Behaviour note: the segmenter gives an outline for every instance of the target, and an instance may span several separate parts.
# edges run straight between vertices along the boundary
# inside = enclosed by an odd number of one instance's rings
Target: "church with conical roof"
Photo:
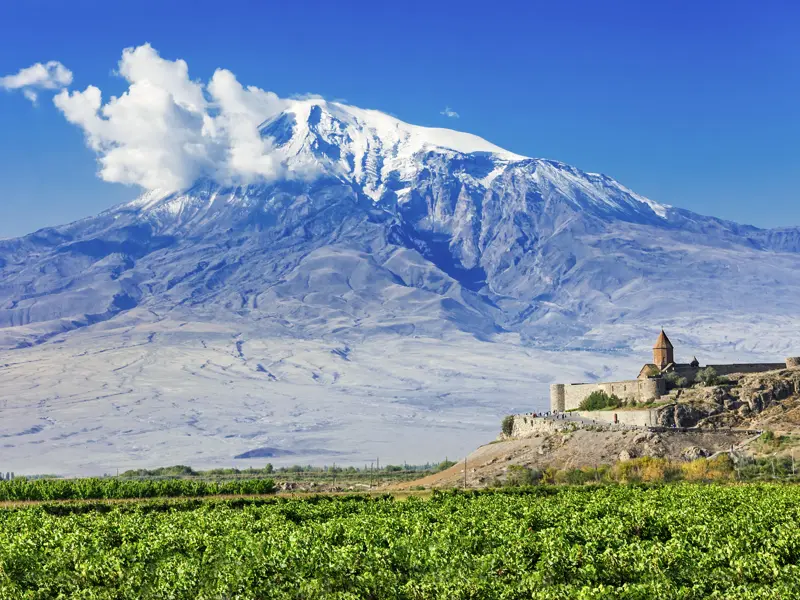
[[[640,371],[639,378],[644,378],[656,376],[665,373],[673,371],[684,365],[676,365],[674,357],[674,346],[662,328],[653,348],[653,362],[645,364]],[[687,367],[691,365],[685,365]]]

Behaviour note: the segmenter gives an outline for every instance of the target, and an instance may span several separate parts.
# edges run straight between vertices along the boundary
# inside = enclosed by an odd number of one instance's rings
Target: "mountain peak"
[[[366,195],[378,200],[386,190],[386,183],[392,179],[409,180],[417,171],[420,155],[431,151],[443,154],[488,155],[500,166],[527,158],[503,149],[475,135],[452,130],[412,125],[382,112],[319,99],[293,100],[284,111],[261,124],[259,130],[262,136],[273,144],[275,153],[286,167],[288,176],[296,174],[302,177],[311,172],[321,172],[354,182],[361,186]]]
[[[385,148],[398,146],[412,155],[427,148],[451,151],[464,154],[480,153],[489,153],[509,161],[523,160],[527,157],[513,153],[472,134],[444,128],[423,127],[405,122],[395,117],[377,110],[360,108],[351,105],[314,98],[314,99],[293,100],[283,112],[259,126],[262,131],[272,123],[292,115],[298,124],[304,124],[312,131],[320,135],[362,132],[363,141],[380,140]],[[301,126],[300,131],[306,129]]]

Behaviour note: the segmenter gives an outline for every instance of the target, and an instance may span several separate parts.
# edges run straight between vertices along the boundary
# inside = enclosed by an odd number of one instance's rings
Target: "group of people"
[[[565,420],[567,416],[566,413],[557,411],[545,411],[547,412],[536,413],[538,412],[527,413],[534,418],[550,418],[556,420]]]

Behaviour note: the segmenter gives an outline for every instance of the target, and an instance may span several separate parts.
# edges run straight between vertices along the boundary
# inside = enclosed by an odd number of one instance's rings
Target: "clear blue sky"
[[[217,66],[232,70],[241,82],[287,95],[309,92],[388,112],[415,124],[451,127],[475,133],[519,154],[563,160],[585,170],[603,172],[652,199],[704,213],[767,227],[800,223],[800,4],[788,1],[662,2],[637,1],[403,2],[322,2],[160,1],[114,2],[11,0],[0,3],[0,75],[7,75],[38,61],[59,60],[75,73],[74,90],[94,83],[106,93],[120,93],[126,85],[112,74],[123,48],[149,42],[166,58],[187,60],[192,78],[207,80]],[[97,180],[94,155],[84,146],[82,134],[56,111],[47,93],[35,108],[20,93],[0,92],[0,238],[88,216],[137,194],[135,189]],[[439,114],[447,106],[461,114],[457,120]]]

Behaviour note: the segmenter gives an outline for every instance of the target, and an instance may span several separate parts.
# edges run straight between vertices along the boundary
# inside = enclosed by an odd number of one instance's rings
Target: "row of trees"
[[[275,475],[288,476],[294,475],[317,476],[340,474],[347,476],[368,476],[376,473],[389,474],[434,472],[440,470],[447,460],[437,463],[428,463],[420,465],[402,465],[392,464],[382,465],[377,461],[363,467],[328,465],[319,466],[309,465],[298,465],[276,467],[270,463],[261,468],[219,468],[202,471],[183,465],[178,465],[153,469],[143,469],[127,470],[119,476],[125,479],[195,478],[210,478],[208,479],[231,477],[238,478],[271,476]]]

